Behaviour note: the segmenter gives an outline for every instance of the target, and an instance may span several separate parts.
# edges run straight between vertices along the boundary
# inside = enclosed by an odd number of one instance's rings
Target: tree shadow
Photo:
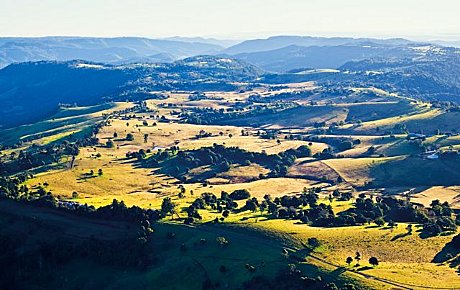
[[[456,267],[460,265],[460,249],[459,244],[460,236],[455,236],[450,242],[445,245],[441,251],[436,254],[432,261],[434,263],[443,263],[448,262],[449,266],[453,268],[454,267]]]
[[[395,235],[392,239],[391,237],[391,241],[395,241],[399,239],[403,238],[407,236],[409,236],[413,233],[411,232],[405,232],[407,233],[402,233]]]
[[[357,271],[364,271],[373,269],[373,267],[368,266],[364,266],[359,268],[358,267]]]
[[[334,271],[333,270],[330,274],[336,277],[344,273],[348,270],[346,267],[340,267],[336,268]]]
[[[379,227],[381,226],[376,225],[369,225],[364,227],[367,229],[381,228]]]

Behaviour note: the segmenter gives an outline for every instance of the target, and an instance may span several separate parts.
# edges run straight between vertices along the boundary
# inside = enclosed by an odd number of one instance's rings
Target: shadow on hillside
[[[434,160],[425,160],[419,157],[405,157],[404,159],[396,160],[391,160],[379,163],[377,163],[370,168],[370,176],[373,180],[371,187],[387,187],[390,185],[393,187],[416,187],[439,186],[450,186],[459,185],[460,175],[460,164],[457,159],[453,160],[446,160],[442,159]]]
[[[402,233],[395,235],[392,239],[391,237],[391,241],[395,241],[399,239],[403,238],[407,236],[409,236],[413,233],[409,232],[404,232],[406,233]]]
[[[459,240],[460,240],[459,236],[455,236],[450,242],[445,245],[441,251],[436,254],[432,261],[434,263],[448,263],[450,267],[455,268],[453,267],[458,267],[460,264],[460,247],[458,239]]]

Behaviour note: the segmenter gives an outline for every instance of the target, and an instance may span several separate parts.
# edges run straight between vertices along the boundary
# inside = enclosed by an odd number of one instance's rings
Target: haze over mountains
[[[134,37],[104,38],[80,37],[44,37],[42,38],[0,38],[0,66],[5,66],[11,63],[32,61],[49,60],[63,61],[79,59],[90,61],[109,63],[162,62],[168,62],[195,55],[208,54],[216,53],[224,48],[215,44],[199,42],[190,42],[171,40],[162,40]]]
[[[240,81],[283,84],[291,82],[315,81],[325,85],[332,82],[350,86],[369,85],[404,94],[418,99],[460,102],[460,49],[432,44],[418,43],[403,39],[368,39],[279,36],[266,39],[250,40],[236,44],[232,41],[198,38],[174,38],[158,40],[133,37],[109,38],[65,37],[26,38],[0,38],[0,65],[6,67],[0,70],[0,100],[4,105],[1,110],[0,127],[9,127],[36,121],[55,112],[60,103],[84,105],[91,105],[106,101],[134,98],[142,99],[154,91],[171,90],[235,90]]]

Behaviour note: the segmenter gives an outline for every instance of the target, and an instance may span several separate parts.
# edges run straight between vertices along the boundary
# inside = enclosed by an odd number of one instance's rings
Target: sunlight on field
[[[356,158],[352,159],[348,158],[344,158],[342,159],[334,159],[322,161],[325,164],[333,169],[348,182],[353,184],[362,186],[367,182],[372,181],[369,172],[370,168],[378,164],[392,160],[397,160],[394,158]]]
[[[442,250],[445,244],[451,240],[452,236],[442,236],[425,239],[420,238],[417,232],[406,236],[406,224],[399,224],[396,229],[392,229],[370,226],[343,227],[337,228],[315,228],[289,221],[279,220],[260,220],[256,223],[248,223],[247,226],[282,235],[287,239],[292,239],[298,242],[304,242],[311,237],[317,237],[323,244],[315,255],[319,256],[332,263],[346,267],[345,259],[349,256],[354,257],[357,251],[361,253],[362,259],[361,266],[368,265],[367,260],[374,255],[379,259],[380,264],[377,268],[361,271],[382,278],[420,286],[434,286],[452,288],[460,287],[460,280],[455,270],[446,265],[439,265],[431,263],[435,255]]]

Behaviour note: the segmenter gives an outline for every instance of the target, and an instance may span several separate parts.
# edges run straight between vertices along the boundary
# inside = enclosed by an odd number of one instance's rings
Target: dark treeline
[[[285,110],[294,108],[300,106],[292,102],[280,102],[265,104],[253,105],[251,101],[244,103],[237,103],[234,108],[225,109],[203,108],[198,108],[183,110],[179,116],[181,120],[187,123],[204,125],[224,123],[225,121],[258,116],[268,115],[278,113]]]
[[[203,166],[212,165],[214,173],[227,171],[232,164],[248,165],[252,163],[256,163],[272,171],[266,176],[261,176],[259,178],[285,176],[289,168],[294,162],[298,158],[311,156],[311,149],[307,146],[301,146],[296,149],[292,149],[276,154],[270,154],[246,151],[237,147],[226,147],[222,145],[215,144],[211,147],[204,147],[194,150],[181,150],[177,147],[159,151],[146,160],[146,164],[150,164],[150,166],[156,166],[160,165],[165,173],[175,177],[184,182],[191,182],[195,180],[187,180],[186,175],[191,169]]]

